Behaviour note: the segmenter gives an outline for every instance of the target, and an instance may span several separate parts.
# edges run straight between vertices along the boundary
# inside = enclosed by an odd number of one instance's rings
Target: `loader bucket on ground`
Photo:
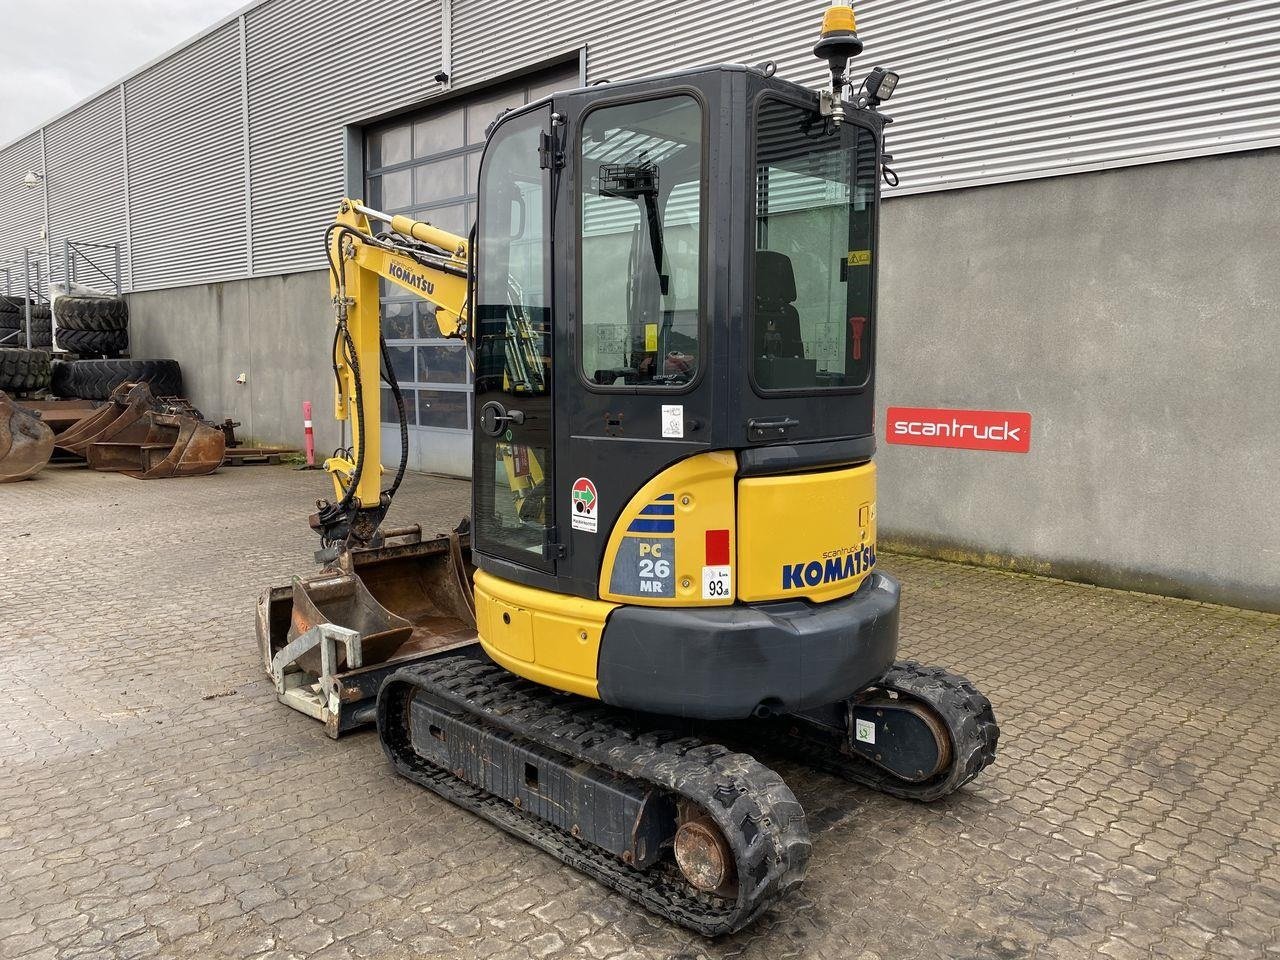
[[[54,438],[52,430],[37,416],[19,406],[4,393],[0,391],[0,482],[11,482],[26,479],[34,475],[48,463],[54,448]]]
[[[96,411],[57,436],[56,446],[86,458],[88,449],[92,443],[103,440],[109,440],[138,421],[154,407],[155,401],[146,383],[126,383],[118,386],[112,393],[108,401]]]
[[[198,476],[212,473],[222,464],[225,452],[225,436],[220,430],[183,415],[165,414],[147,410],[139,417],[126,423],[124,418],[109,427],[86,448],[86,459],[94,469],[107,472],[121,472],[138,479],[157,479]]]
[[[410,663],[477,646],[471,579],[469,536],[458,532],[423,541],[418,527],[387,531],[384,545],[345,552],[336,565],[320,574],[268,590],[258,601],[257,633],[264,664],[282,702],[325,722],[328,733],[335,737],[372,721],[378,688],[385,676]]]

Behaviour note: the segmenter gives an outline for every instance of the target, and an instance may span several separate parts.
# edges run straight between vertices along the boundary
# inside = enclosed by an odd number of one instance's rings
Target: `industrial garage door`
[[[514,84],[486,90],[478,95],[367,128],[365,138],[366,203],[387,213],[407,213],[463,236],[468,233],[475,219],[475,201],[479,162],[487,126],[506,108],[517,107],[556,91],[579,86],[577,65],[538,74]],[[471,476],[471,428],[474,418],[472,378],[462,343],[440,337],[433,306],[383,282],[382,291],[383,328],[397,379],[402,385],[410,428],[409,468],[460,476]],[[397,413],[390,389],[382,389],[384,464],[391,470],[397,461],[400,444]]]

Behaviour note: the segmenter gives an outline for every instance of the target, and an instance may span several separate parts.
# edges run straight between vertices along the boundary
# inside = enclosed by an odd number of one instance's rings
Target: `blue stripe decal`
[[[658,497],[655,502],[666,501],[674,501],[674,493],[668,493]]]
[[[640,513],[647,516],[674,516],[674,503],[661,504],[655,503],[643,507]]]
[[[628,533],[675,533],[675,519],[655,519],[651,520],[645,519],[634,519],[628,528]]]

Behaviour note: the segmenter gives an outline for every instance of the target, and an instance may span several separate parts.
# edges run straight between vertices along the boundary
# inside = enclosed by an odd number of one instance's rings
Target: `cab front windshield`
[[[755,171],[755,235],[751,361],[753,382],[760,392],[860,387],[867,381],[871,363],[876,165],[875,140],[870,130],[848,121],[838,128],[813,110],[768,97],[759,103]]]

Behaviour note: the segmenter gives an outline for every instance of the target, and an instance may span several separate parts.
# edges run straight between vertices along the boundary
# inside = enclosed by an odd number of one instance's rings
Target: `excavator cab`
[[[480,640],[487,654],[508,669],[546,685],[638,709],[689,716],[739,717],[818,706],[873,680],[891,664],[896,643],[897,584],[874,573],[873,397],[875,257],[883,116],[852,106],[837,124],[817,94],[756,68],[719,66],[559,94],[502,117],[491,132],[480,170],[473,333],[477,360],[472,543]],[[734,663],[748,634],[764,659],[749,672]],[[874,623],[850,644],[849,623]],[[767,605],[804,600],[790,613]]]
[[[779,777],[752,757],[698,737],[707,729],[897,796],[928,801],[954,792],[993,760],[999,731],[989,702],[963,676],[897,661],[899,584],[877,566],[874,431],[877,237],[885,119],[876,108],[895,83],[879,70],[846,102],[847,60],[861,50],[852,9],[837,0],[827,12],[816,53],[831,65],[832,89],[818,93],[775,77],[772,67],[717,66],[558,93],[500,117],[490,129],[480,165],[476,230],[469,239],[345,200],[327,237],[335,307],[336,415],[351,429],[351,444],[326,461],[336,494],[313,514],[324,572],[268,592],[259,603],[257,635],[281,700],[325,720],[333,737],[376,718],[382,747],[397,772],[537,846],[665,917],[709,936],[740,929],[803,879],[810,846],[802,808]],[[378,417],[379,368],[398,394],[379,328],[379,277],[435,302],[437,324],[470,342],[476,380],[471,519],[444,537],[381,528],[406,463],[383,477]]]

